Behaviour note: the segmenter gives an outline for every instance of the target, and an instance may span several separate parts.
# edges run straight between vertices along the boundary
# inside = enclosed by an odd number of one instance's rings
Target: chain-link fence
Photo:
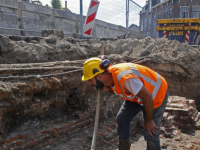
[[[126,27],[126,0],[114,0],[116,1],[110,0],[100,0],[100,4],[98,10],[96,18],[97,19],[113,24],[118,25],[122,25],[120,26]],[[139,14],[140,10],[142,9],[130,0],[129,3],[129,26],[132,24],[139,25]],[[80,0],[75,0],[77,1],[71,0],[67,0],[67,8],[74,13],[79,14],[80,14]],[[82,4],[83,6],[83,15],[86,16],[90,2],[90,0],[83,0]]]
[[[80,0],[67,0],[67,7],[72,13],[64,10],[54,9],[46,6],[46,4],[51,5],[50,0],[41,0],[43,5],[37,5],[32,3],[25,0],[10,0],[2,1],[0,0],[0,9],[5,10],[1,12],[0,17],[0,34],[12,35],[31,36],[42,36],[42,30],[49,29],[57,29],[63,31],[65,37],[73,36],[75,32],[75,34],[84,33],[80,32],[83,26],[81,23],[84,22],[81,17],[78,19],[80,12]],[[117,38],[118,35],[124,35],[127,21],[129,19],[128,27],[134,24],[133,28],[138,27],[134,25],[139,25],[139,16],[140,8],[132,2],[133,0],[118,0],[114,1],[108,0],[99,0],[100,3],[96,17],[97,21],[96,22],[95,27],[92,33],[92,37],[105,38]],[[83,15],[86,16],[88,9],[91,0],[82,0],[83,10]],[[127,13],[127,9],[126,5],[128,1],[129,1],[129,13]],[[65,0],[62,0],[62,7],[66,6],[65,5]],[[127,15],[129,18],[127,19]],[[134,29],[131,31],[135,31]],[[140,1],[136,0],[134,1]]]

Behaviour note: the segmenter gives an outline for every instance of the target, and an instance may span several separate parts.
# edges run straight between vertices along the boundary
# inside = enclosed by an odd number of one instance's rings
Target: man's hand
[[[147,130],[151,137],[155,137],[152,135],[157,134],[159,133],[159,128],[156,126],[154,121],[152,120],[148,121],[145,121],[145,129]]]
[[[153,134],[158,134],[159,130],[160,129],[156,126],[154,121],[153,120],[153,113],[154,109],[153,102],[152,94],[147,90],[145,86],[144,85],[138,93],[137,96],[138,97],[142,99],[145,113],[145,128],[148,132],[150,135],[151,136],[153,137]]]

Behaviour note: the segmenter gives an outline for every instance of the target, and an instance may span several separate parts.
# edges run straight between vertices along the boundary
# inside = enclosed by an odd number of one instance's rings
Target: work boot
[[[119,149],[117,150],[130,150],[131,142],[129,137],[129,139],[125,139],[119,138],[119,146],[118,144]]]

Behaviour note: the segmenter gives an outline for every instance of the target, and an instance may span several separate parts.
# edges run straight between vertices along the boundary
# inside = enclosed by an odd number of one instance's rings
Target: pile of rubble
[[[200,112],[197,111],[196,105],[194,100],[186,99],[185,97],[171,96],[170,96],[168,100],[168,101],[165,113],[164,112],[163,120],[161,125],[163,130],[163,133],[166,137],[176,135],[181,133],[181,132],[189,134],[194,134],[196,129],[197,130],[200,129]]]

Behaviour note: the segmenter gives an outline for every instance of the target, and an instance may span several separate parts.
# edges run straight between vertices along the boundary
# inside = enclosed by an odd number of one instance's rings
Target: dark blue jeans
[[[131,122],[136,115],[140,110],[143,110],[143,116],[145,116],[145,112],[143,107],[137,103],[136,102],[132,102],[125,100],[120,109],[116,117],[118,126],[118,133],[120,138],[125,139],[129,139],[131,135],[130,134]],[[166,106],[168,98],[169,93],[167,89],[167,91],[165,97],[162,104],[157,108],[155,110],[154,108],[153,119],[157,127],[160,127],[160,123],[162,119]],[[147,130],[145,130],[144,133],[144,137],[147,142],[147,150],[160,150],[160,142],[159,133],[152,138],[149,134]]]

